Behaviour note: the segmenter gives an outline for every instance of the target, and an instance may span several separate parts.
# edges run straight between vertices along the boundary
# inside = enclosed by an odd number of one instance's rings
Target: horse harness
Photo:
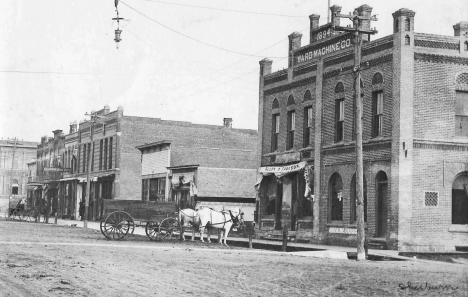
[[[216,223],[214,224],[212,223],[213,219],[212,218],[212,214],[213,210],[211,208],[210,211],[210,217],[211,219],[208,223],[211,225],[218,225],[223,224],[222,230],[223,229],[224,229],[226,223],[233,221],[233,225],[237,225],[238,221],[239,223],[239,218],[240,212],[237,216],[233,216],[232,211],[230,210],[228,210],[229,213],[231,218],[230,220],[226,220],[226,217],[227,211],[223,211],[219,212],[222,213],[224,218],[224,222],[220,223]],[[206,227],[205,225],[204,227]]]
[[[191,215],[187,215],[183,210],[180,210],[181,213],[186,216],[191,218],[192,219],[196,218],[196,215],[192,216]]]

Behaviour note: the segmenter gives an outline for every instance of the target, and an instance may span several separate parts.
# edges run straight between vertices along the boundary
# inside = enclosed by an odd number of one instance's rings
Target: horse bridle
[[[229,210],[230,217],[231,215],[231,220],[233,223],[233,224],[237,226],[240,220],[242,220],[242,213],[240,209],[239,210],[239,214],[238,212],[237,216],[233,216],[232,212],[233,211]],[[241,217],[239,220],[239,216],[241,216]]]

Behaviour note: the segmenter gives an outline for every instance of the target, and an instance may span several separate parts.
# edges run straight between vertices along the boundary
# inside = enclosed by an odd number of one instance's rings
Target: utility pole
[[[365,249],[364,206],[363,191],[363,164],[362,141],[362,114],[363,104],[361,94],[361,88],[360,84],[361,80],[361,51],[363,34],[376,34],[378,31],[370,29],[370,21],[377,21],[376,15],[370,16],[372,8],[365,4],[354,11],[353,14],[346,15],[334,13],[333,17],[343,18],[347,18],[353,21],[353,27],[348,27],[334,26],[334,30],[338,31],[349,32],[354,35],[354,67],[352,72],[354,81],[354,96],[356,109],[355,112],[356,144],[355,148],[356,152],[356,173],[357,223],[357,260],[366,260]],[[363,27],[363,20],[367,24]],[[361,16],[359,13],[361,9]]]
[[[85,230],[87,228],[88,218],[89,203],[90,195],[90,167],[91,163],[90,161],[91,157],[95,157],[94,156],[90,156],[90,152],[94,151],[94,143],[93,139],[94,129],[94,115],[92,112],[90,123],[91,121],[90,134],[90,143],[92,148],[90,150],[86,155],[87,159],[86,161],[87,163],[87,181],[86,194],[85,201],[84,222],[84,226]],[[86,152],[86,147],[87,145],[85,143],[85,149],[84,149]]]
[[[98,118],[101,118],[95,112],[91,112],[91,114],[87,114],[87,113],[84,115],[88,115],[91,117],[90,122],[91,122],[90,133],[90,143],[91,145],[90,150],[87,155],[87,180],[86,195],[85,202],[84,223],[84,227],[86,230],[88,221],[88,215],[90,196],[91,169],[91,161],[94,156],[94,126],[97,121]],[[95,199],[93,197],[93,220],[95,220],[95,211],[94,211],[96,207]],[[85,145],[85,151],[86,149],[86,143]]]
[[[10,199],[12,196],[13,188],[13,184],[14,166],[15,154],[17,142],[17,138],[15,136],[13,144],[12,161],[11,171],[10,178]],[[8,213],[8,218],[9,216],[9,211]],[[9,202],[10,204],[10,200],[9,198]],[[9,206],[10,208],[10,205]]]

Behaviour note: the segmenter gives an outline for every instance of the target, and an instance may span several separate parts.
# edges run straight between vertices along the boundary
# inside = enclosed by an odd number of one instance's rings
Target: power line
[[[0,73],[13,73],[32,74],[56,74],[75,75],[101,75],[104,73],[93,73],[73,72],[68,72],[48,71],[37,71],[17,70],[0,70]]]
[[[214,48],[228,52],[246,56],[253,57],[260,57],[264,58],[264,56],[257,56],[240,52],[234,51],[227,49],[214,45],[208,43],[197,39],[187,35],[172,28],[165,25],[146,15],[130,6],[124,2],[120,1],[123,4],[134,11],[148,19],[161,26],[171,31],[187,38],[194,41],[205,45]],[[283,57],[269,57],[272,58],[285,58]]]
[[[206,75],[200,78],[198,78],[180,87],[183,87],[191,84],[197,81],[217,73],[222,71],[239,63],[251,57],[246,57],[225,67],[213,72]],[[278,42],[259,51],[253,54],[255,55],[276,45],[284,41],[284,40],[288,40],[290,38],[285,38]],[[257,71],[257,69],[255,69],[255,70],[243,75],[237,77],[229,81],[220,84],[213,87],[213,88],[219,86],[237,79],[247,75],[255,71]],[[276,61],[277,62],[286,59],[286,57],[284,57]],[[310,28],[307,27],[299,31],[301,32]],[[203,89],[202,91],[198,92],[194,94],[193,95],[200,93],[204,91]],[[204,90],[207,90],[211,89],[211,87],[207,89]],[[187,98],[187,97],[184,97],[180,99]],[[163,95],[167,94],[167,92],[163,94]],[[189,97],[192,96],[192,95],[187,96]]]
[[[242,75],[227,81],[221,83],[216,85],[202,90],[192,94],[185,96],[171,102],[174,102],[187,98],[194,96],[201,93],[212,89],[228,83],[238,79],[242,77],[246,76],[254,72],[258,71],[256,68],[255,70]]]
[[[279,17],[300,18],[307,18],[309,17],[290,15],[276,14],[270,13],[256,12],[239,10],[235,10],[218,8],[204,6],[200,6],[183,4],[166,2],[153,0],[145,0],[143,1],[159,3],[163,4],[179,6],[195,8],[199,8],[213,10],[229,12],[241,13],[259,15],[275,16]]]

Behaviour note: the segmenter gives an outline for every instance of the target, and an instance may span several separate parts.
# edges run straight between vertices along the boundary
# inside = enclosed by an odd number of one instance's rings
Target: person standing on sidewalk
[[[81,222],[82,221],[84,220],[85,204],[84,200],[81,200],[79,207],[79,214],[81,218]]]

